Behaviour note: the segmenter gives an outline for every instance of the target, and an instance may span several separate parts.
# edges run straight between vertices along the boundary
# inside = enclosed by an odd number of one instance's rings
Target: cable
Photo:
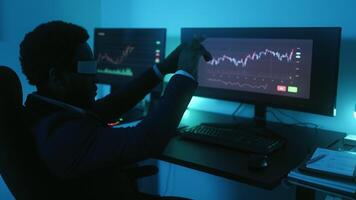
[[[269,113],[280,123],[285,125],[296,126],[302,126],[314,129],[316,133],[318,133],[319,125],[314,123],[306,122],[301,121],[294,117],[285,113],[278,109],[274,109],[268,108],[267,113]],[[231,115],[236,122],[238,119],[236,114],[241,111],[241,109],[244,104],[242,103],[240,103]],[[273,110],[275,110],[280,114],[296,122],[297,123],[287,123],[282,120]]]
[[[319,125],[315,124],[316,123],[305,122],[301,121],[294,117],[285,113],[278,109],[272,109],[275,110],[279,113],[293,120],[294,121],[296,121],[296,123],[286,123],[284,124],[295,125],[300,125],[313,128],[319,128]],[[269,111],[275,116],[276,118],[276,114],[273,111]],[[282,121],[280,120],[276,119],[279,121]]]
[[[319,125],[318,125],[314,123],[306,122],[303,122],[299,123],[294,123],[290,125],[299,125],[312,128],[319,128]]]
[[[285,113],[278,109],[273,109],[275,110],[281,114],[299,123],[303,123],[303,122],[292,116]]]
[[[303,122],[277,109],[275,109],[279,111],[279,113],[292,119],[295,121],[297,121],[297,123],[286,123],[281,120],[277,115],[277,114],[272,111],[273,110],[267,111],[267,113],[271,113],[278,122],[285,125],[292,126],[302,126],[310,128],[313,128],[316,134],[318,133],[319,125],[318,125],[314,123],[307,122]]]
[[[293,125],[300,125],[313,128],[319,128],[319,125],[314,123],[307,122],[303,122],[292,116],[285,113],[278,109],[274,109],[276,110],[281,114],[297,122],[298,123],[290,124]]]
[[[267,113],[271,113],[276,120],[280,123],[283,124],[288,125],[288,124],[284,122],[272,111],[267,111]]]
[[[237,118],[237,115],[236,115],[241,109],[244,104],[242,103],[240,103],[231,115],[232,115],[232,117],[235,121],[239,120]]]

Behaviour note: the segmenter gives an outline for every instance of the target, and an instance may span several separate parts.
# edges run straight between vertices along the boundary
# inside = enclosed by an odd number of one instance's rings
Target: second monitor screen
[[[165,48],[166,29],[153,28],[147,29],[114,28],[113,29],[107,28],[95,29],[95,56],[98,62],[97,74],[101,76],[100,82],[106,82],[111,83],[120,82],[124,82],[138,76],[153,65],[159,63],[164,58]]]
[[[288,96],[306,99],[310,98],[310,90],[313,40],[295,39],[243,38],[223,37],[207,37],[203,44],[212,55],[213,59],[207,63],[201,60],[198,72],[198,78],[200,86],[204,87],[224,89],[276,95]]]

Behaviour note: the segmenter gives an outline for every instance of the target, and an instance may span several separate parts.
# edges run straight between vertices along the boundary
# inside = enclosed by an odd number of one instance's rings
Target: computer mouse
[[[248,160],[248,168],[253,170],[257,170],[262,169],[268,167],[269,163],[268,162],[268,157],[266,155],[250,154]]]

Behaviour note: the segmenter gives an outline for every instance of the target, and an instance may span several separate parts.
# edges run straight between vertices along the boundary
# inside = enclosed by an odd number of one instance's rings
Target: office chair
[[[89,199],[96,198],[86,191],[93,189],[86,185],[82,182],[90,182],[90,175],[79,180],[61,180],[50,173],[46,166],[39,157],[37,153],[34,139],[31,134],[26,125],[23,113],[24,109],[22,102],[22,89],[20,81],[15,73],[11,68],[4,66],[0,66],[0,89],[1,93],[0,104],[0,174],[11,192],[16,199],[34,199],[38,200],[45,199]],[[133,180],[158,173],[158,168],[155,166],[148,165],[125,169],[127,173]]]
[[[56,178],[51,175],[37,155],[34,141],[29,132],[26,128],[23,117],[22,94],[22,89],[21,84],[15,72],[8,67],[0,66],[0,89],[1,93],[0,104],[0,174],[11,192],[16,199],[48,199],[53,191],[54,186],[56,182]]]

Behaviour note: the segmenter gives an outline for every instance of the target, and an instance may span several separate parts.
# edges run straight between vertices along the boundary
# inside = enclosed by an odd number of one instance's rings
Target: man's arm
[[[164,148],[170,139],[174,134],[185,111],[197,87],[197,83],[191,79],[181,75],[174,75],[170,81],[163,96],[159,100],[158,104],[154,108],[136,127],[130,128],[121,128],[113,129],[103,128],[101,133],[96,140],[97,149],[101,147],[112,153],[96,155],[94,157],[122,164],[127,164],[158,155]]]
[[[40,144],[40,152],[42,157],[46,162],[51,171],[63,178],[76,176],[99,168],[120,164],[126,164],[134,162],[150,157],[154,156],[160,153],[174,133],[187,106],[198,84],[191,79],[182,75],[174,75],[167,86],[166,90],[156,106],[137,127],[131,128],[113,128],[105,127],[92,120],[80,118],[72,120],[66,120],[61,117],[57,119],[50,119],[54,122],[47,121],[45,126],[39,126],[43,130],[36,130],[42,133],[49,132],[43,137],[38,136],[37,140]],[[57,129],[53,130],[53,126],[47,126],[49,122],[55,125]],[[58,127],[58,120],[62,121],[62,125]]]
[[[102,119],[105,121],[110,121],[120,116],[131,109],[134,106],[148,94],[154,87],[158,85],[161,81],[157,76],[152,68],[151,68],[145,72],[140,76],[129,83],[124,87],[123,87],[118,91],[103,98],[97,101],[94,105],[91,111],[92,111]]]
[[[176,72],[178,64],[179,56],[183,48],[183,45],[180,45],[175,49],[160,63],[154,66],[139,77],[128,84],[125,88],[96,102],[92,110],[96,114],[105,121],[110,121],[118,117],[129,110],[134,106],[158,84],[163,78],[167,74]]]

